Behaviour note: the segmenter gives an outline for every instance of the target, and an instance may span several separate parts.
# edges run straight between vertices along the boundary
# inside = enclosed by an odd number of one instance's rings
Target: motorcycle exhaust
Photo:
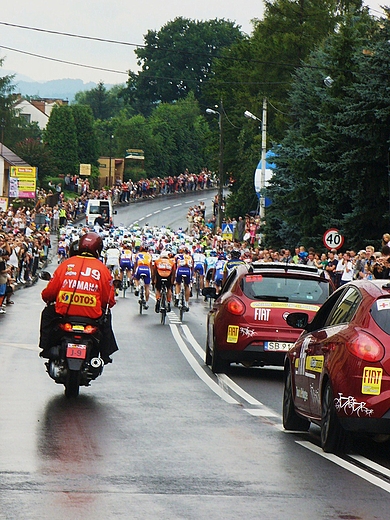
[[[95,357],[91,359],[90,362],[91,367],[95,369],[99,368],[102,364],[102,360],[99,358]]]

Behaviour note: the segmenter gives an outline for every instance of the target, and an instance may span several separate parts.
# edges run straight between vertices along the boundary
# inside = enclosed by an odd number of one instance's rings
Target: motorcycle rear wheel
[[[65,396],[68,398],[74,398],[78,397],[79,393],[80,379],[80,372],[75,370],[68,370],[67,381],[66,379],[65,388]]]

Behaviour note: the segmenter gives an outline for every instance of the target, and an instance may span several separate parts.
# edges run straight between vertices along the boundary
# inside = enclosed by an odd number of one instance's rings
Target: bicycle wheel
[[[122,284],[123,298],[125,298],[128,282],[127,276],[125,271],[122,281]]]
[[[139,308],[139,313],[142,314],[144,301],[144,287],[142,284],[140,290]]]
[[[183,321],[184,311],[185,302],[184,293],[184,288],[181,289],[180,298],[180,309],[179,316],[180,314],[180,319],[181,323]]]
[[[166,314],[167,310],[166,309],[167,302],[166,301],[166,295],[165,291],[162,291],[161,295],[160,306],[161,320],[161,324],[163,325],[165,324]]]
[[[200,295],[200,276],[198,271],[196,274],[196,298],[198,299]]]

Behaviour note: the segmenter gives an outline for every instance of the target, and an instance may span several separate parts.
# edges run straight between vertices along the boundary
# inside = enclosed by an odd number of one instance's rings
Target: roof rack
[[[302,264],[298,264],[275,262],[252,262],[251,265],[253,271],[270,270],[279,270],[279,271],[283,270],[286,272],[290,271],[299,272],[297,271],[308,273],[308,272],[318,274],[318,268],[314,266],[309,266]]]

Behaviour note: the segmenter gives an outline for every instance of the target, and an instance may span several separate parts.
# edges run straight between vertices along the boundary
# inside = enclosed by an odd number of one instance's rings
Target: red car
[[[283,366],[285,354],[294,344],[301,332],[287,325],[286,319],[290,312],[305,311],[312,318],[333,290],[331,282],[318,272],[317,268],[300,265],[276,263],[253,263],[248,265],[240,265],[230,274],[208,315],[207,322],[206,364],[210,365],[214,373],[225,372],[231,362],[252,366],[276,365]]]
[[[345,451],[351,432],[364,432],[370,434],[390,434],[390,284],[385,280],[360,280],[343,286],[333,293],[311,321],[308,313],[291,313],[286,320],[292,327],[305,328],[294,346],[286,355],[284,370],[283,424],[286,430],[308,431],[311,421],[321,427],[321,444],[324,451],[335,453]]]

